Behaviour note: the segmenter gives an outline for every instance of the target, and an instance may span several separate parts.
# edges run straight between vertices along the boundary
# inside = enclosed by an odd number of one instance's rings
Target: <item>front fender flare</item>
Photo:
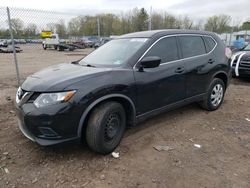
[[[108,99],[115,98],[113,97],[121,98],[125,99],[131,104],[133,112],[132,111],[133,116],[132,118],[133,123],[135,123],[136,115],[136,111],[134,103],[128,96],[121,94],[110,94],[99,98],[89,105],[85,111],[84,111],[82,115],[79,123],[78,128],[77,134],[80,139],[82,135],[82,131],[84,123],[84,122],[87,116],[92,109],[101,102]]]

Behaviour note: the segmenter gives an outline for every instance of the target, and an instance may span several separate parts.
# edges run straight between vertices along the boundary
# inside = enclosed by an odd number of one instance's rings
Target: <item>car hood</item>
[[[58,65],[52,66],[42,70],[30,76],[23,82],[22,86],[21,86],[23,90],[30,91],[41,92],[60,91],[64,90],[66,87],[80,81],[84,80],[104,74],[111,71],[111,68],[103,68],[87,67],[76,64],[60,64]]]
[[[241,57],[241,61],[249,61],[250,63],[250,51],[243,51],[245,50],[234,53],[234,56],[236,56],[235,60],[238,60],[239,56],[244,53],[243,57],[242,55]]]

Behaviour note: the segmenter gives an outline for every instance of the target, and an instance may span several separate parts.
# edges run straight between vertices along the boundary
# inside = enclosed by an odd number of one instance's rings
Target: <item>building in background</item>
[[[238,42],[239,43],[243,43],[244,47],[245,46],[250,43],[250,30],[242,30],[242,31],[230,33],[223,33],[219,35],[223,41],[224,41],[227,46],[236,46],[234,45],[241,46],[241,44],[238,45]]]

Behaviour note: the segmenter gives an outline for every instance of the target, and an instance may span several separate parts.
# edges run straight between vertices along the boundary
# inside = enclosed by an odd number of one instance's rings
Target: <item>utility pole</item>
[[[98,17],[97,19],[97,29],[98,37],[100,40],[100,21]]]
[[[152,30],[152,7],[151,5],[150,10],[149,19],[148,30]]]

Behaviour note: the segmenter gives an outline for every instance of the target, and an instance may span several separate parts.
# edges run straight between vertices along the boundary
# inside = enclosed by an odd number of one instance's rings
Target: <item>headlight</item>
[[[42,107],[47,106],[58,103],[65,102],[69,101],[69,100],[75,93],[75,91],[66,91],[68,92],[51,93],[46,93],[40,94],[34,102],[34,105],[38,108]]]

